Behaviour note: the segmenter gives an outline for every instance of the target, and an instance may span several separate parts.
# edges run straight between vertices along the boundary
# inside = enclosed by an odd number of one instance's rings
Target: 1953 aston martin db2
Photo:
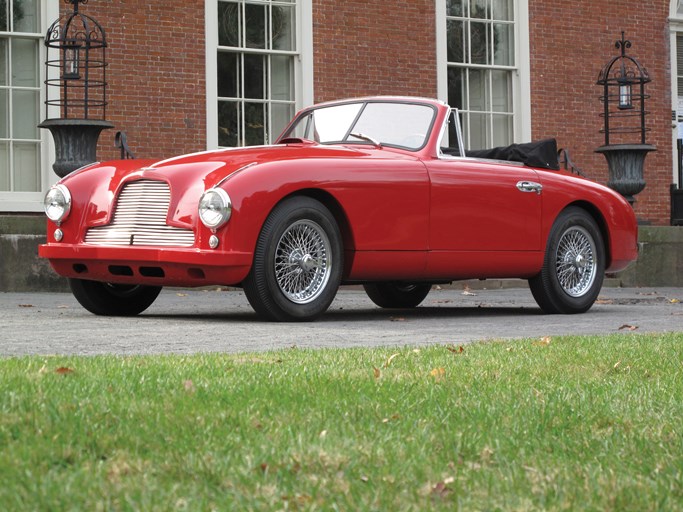
[[[545,313],[580,313],[590,309],[599,294],[605,272],[621,271],[637,258],[637,224],[631,207],[621,196],[606,187],[559,169],[554,140],[472,152],[464,150],[458,113],[440,101],[406,97],[373,97],[320,104],[300,111],[273,145],[220,149],[158,161],[125,160],[96,163],[72,173],[50,189],[44,201],[48,222],[47,242],[38,251],[60,275],[67,277],[73,294],[83,307],[97,315],[138,315],[152,304],[163,286],[232,285],[242,287],[253,309],[264,318],[279,321],[313,320],[328,309],[341,284],[361,283],[374,304],[388,308],[413,308],[422,302],[434,284],[474,278],[526,278],[537,303]]]

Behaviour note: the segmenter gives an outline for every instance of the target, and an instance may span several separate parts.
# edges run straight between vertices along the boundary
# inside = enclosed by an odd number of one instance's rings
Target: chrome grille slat
[[[170,190],[166,182],[147,180],[140,180],[125,185],[118,198],[112,221],[109,225],[90,228],[86,234],[85,243],[96,245],[133,246],[168,246],[190,247],[194,245],[194,232],[190,229],[185,229],[167,225],[166,221],[170,200]]]

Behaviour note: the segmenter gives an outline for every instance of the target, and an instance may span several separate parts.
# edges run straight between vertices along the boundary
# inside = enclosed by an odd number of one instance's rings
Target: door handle
[[[517,189],[523,192],[532,193],[534,192],[540,195],[542,191],[542,185],[538,183],[534,182],[526,181],[519,181],[516,185]]]

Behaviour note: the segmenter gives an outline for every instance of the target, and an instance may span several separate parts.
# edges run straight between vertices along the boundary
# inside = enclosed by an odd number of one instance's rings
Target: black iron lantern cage
[[[79,12],[79,4],[87,4],[88,0],[65,0],[65,3],[73,5],[73,12],[63,15],[50,26],[46,34],[45,45],[47,49],[45,84],[47,89],[46,118],[50,107],[60,107],[60,119],[106,120],[107,92],[106,75],[106,52],[107,44],[105,32],[100,24],[91,17]],[[60,89],[51,94],[56,88]]]
[[[646,134],[649,130],[645,123],[645,118],[649,113],[645,108],[645,101],[651,97],[645,93],[645,84],[651,81],[647,70],[634,58],[626,54],[626,50],[631,48],[631,42],[626,40],[622,31],[621,40],[616,41],[615,46],[621,53],[611,59],[600,72],[597,83],[603,86],[603,95],[599,97],[604,106],[604,112],[599,115],[604,118],[604,128],[599,131],[605,134],[605,146],[610,145],[610,134],[616,134],[639,134],[639,144],[646,144]]]

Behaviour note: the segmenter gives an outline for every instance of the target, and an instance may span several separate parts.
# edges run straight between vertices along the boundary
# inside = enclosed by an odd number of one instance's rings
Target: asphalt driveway
[[[374,306],[361,289],[342,289],[326,315],[316,322],[299,324],[262,322],[256,317],[242,293],[237,291],[165,289],[155,303],[141,316],[130,318],[97,317],[82,309],[70,294],[52,293],[0,293],[0,356],[16,356],[30,354],[146,354],[259,351],[295,347],[299,348],[410,345],[465,343],[479,340],[536,337],[573,334],[597,334],[683,331],[683,288],[604,288],[598,301],[589,312],[581,315],[543,315],[526,288],[466,291],[455,287],[433,290],[421,307],[411,310],[383,310]]]

